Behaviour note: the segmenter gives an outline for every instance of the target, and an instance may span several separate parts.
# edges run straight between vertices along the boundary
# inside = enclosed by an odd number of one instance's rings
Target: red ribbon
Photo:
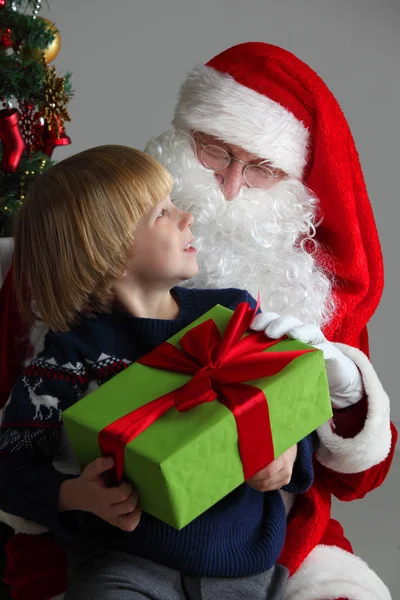
[[[115,460],[115,475],[118,482],[122,479],[125,446],[172,407],[182,412],[189,410],[205,402],[211,402],[217,399],[233,413],[237,425],[239,449],[245,481],[274,460],[274,453],[267,400],[263,391],[244,382],[276,374],[299,356],[313,350],[300,350],[266,353],[262,351],[282,341],[268,339],[263,332],[242,336],[248,329],[256,313],[247,303],[241,303],[236,309],[222,337],[214,321],[210,319],[188,331],[180,340],[181,349],[165,342],[139,360],[139,364],[191,375],[192,379],[184,385],[156,399],[118,419],[99,432],[98,441],[103,456],[113,456]]]

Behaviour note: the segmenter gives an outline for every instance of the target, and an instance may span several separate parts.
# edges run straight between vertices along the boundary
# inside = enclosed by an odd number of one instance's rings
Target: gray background
[[[399,248],[400,206],[398,189],[400,122],[398,111],[400,86],[400,0],[222,0],[50,0],[50,14],[45,7],[41,13],[56,22],[62,34],[62,49],[54,64],[59,72],[73,71],[72,81],[76,94],[70,105],[72,121],[67,130],[72,139],[72,146],[54,151],[54,158],[58,159],[92,146],[104,143],[123,143],[142,149],[148,139],[168,128],[175,103],[178,86],[194,63],[203,63],[228,46],[247,40],[265,41],[283,46],[298,55],[321,75],[336,96],[349,121],[359,152],[382,243],[386,267],[386,287],[380,306],[370,325],[372,359],[391,398],[393,419],[400,423],[400,401],[397,386],[400,341],[399,312]],[[396,599],[400,568],[398,504],[400,467],[398,459],[385,486],[362,502],[334,507],[358,552],[384,578]]]

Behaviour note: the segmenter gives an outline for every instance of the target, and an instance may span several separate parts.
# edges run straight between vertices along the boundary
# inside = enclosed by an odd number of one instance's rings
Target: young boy
[[[120,146],[104,146],[82,152],[55,165],[33,182],[17,220],[15,240],[15,276],[17,296],[22,314],[33,323],[35,316],[49,330],[16,384],[6,406],[0,436],[0,509],[47,526],[67,549],[72,574],[66,600],[154,598],[161,600],[184,598],[224,598],[281,599],[288,576],[287,570],[276,564],[284,540],[286,524],[285,510],[276,479],[270,488],[263,480],[262,471],[180,531],[141,511],[138,497],[132,485],[126,481],[111,489],[104,484],[104,473],[114,465],[112,459],[98,458],[77,477],[64,475],[53,466],[62,429],[62,412],[96,386],[100,385],[219,303],[233,310],[243,300],[255,306],[254,300],[245,290],[189,290],[176,285],[195,275],[198,269],[191,230],[193,216],[177,208],[171,201],[172,177],[158,162],[139,151]],[[293,450],[298,455],[287,490],[299,494],[312,484],[313,435],[308,437]]]

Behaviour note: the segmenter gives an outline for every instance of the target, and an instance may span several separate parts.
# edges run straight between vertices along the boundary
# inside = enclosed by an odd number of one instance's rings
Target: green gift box
[[[141,509],[178,529],[182,528],[236,488],[246,479],[242,452],[238,437],[239,427],[232,409],[218,400],[207,401],[182,412],[173,406],[122,447],[124,477],[132,482],[139,491]],[[242,381],[238,386],[248,394],[253,390],[262,397],[261,408],[267,412],[269,423],[262,424],[256,419],[255,435],[242,435],[241,439],[261,449],[267,448],[271,461],[332,417],[331,406],[323,353],[295,340],[284,339],[262,351],[280,359],[278,355],[293,351],[303,352],[276,373],[260,378]],[[63,420],[73,448],[82,469],[102,454],[99,443],[99,434],[116,422],[124,422],[140,411],[146,410],[166,394],[181,392],[195,382],[196,375],[157,368],[136,362],[68,409],[63,414]],[[235,318],[232,311],[217,305],[159,347],[178,349],[188,336],[197,335],[194,346],[203,344],[206,349],[214,343],[205,337],[205,326],[212,325],[218,335],[227,336]],[[239,344],[248,342],[250,338],[266,340],[264,334],[239,334]],[[195,383],[188,394],[191,402],[196,402],[196,395],[202,384]],[[245,332],[255,313],[247,307],[247,320],[243,330]],[[238,372],[235,366],[239,351],[232,360],[233,372]],[[261,356],[256,347],[252,356]],[[208,375],[207,367],[199,375]],[[155,354],[150,352],[142,361]]]

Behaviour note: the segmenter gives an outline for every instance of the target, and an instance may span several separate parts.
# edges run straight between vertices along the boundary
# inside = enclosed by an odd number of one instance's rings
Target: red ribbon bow
[[[258,309],[253,310],[247,303],[241,303],[236,309],[222,337],[214,321],[210,319],[188,331],[180,340],[181,349],[165,342],[139,360],[140,364],[194,376],[189,382],[118,419],[99,432],[98,440],[103,456],[113,456],[115,460],[115,475],[118,482],[122,479],[125,446],[172,407],[182,412],[189,410],[205,402],[211,402],[217,399],[233,413],[237,425],[239,448],[245,481],[274,460],[274,453],[267,400],[263,391],[244,382],[276,374],[297,357],[312,350],[300,350],[277,352],[262,352],[280,341],[268,339],[263,332],[250,334],[242,337],[249,327]]]

